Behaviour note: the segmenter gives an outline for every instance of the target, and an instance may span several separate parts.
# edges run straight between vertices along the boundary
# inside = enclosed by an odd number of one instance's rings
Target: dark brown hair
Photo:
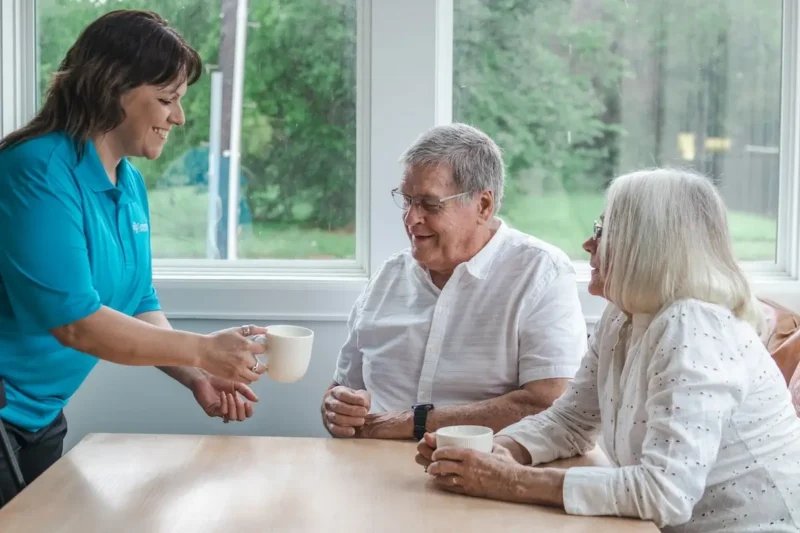
[[[80,154],[89,137],[113,130],[124,121],[125,115],[121,105],[121,96],[128,91],[142,85],[164,86],[170,83],[184,80],[190,85],[198,80],[202,72],[202,62],[197,52],[156,13],[136,10],[116,10],[103,15],[86,27],[68,52],[53,77],[42,108],[28,124],[0,140],[0,150],[51,132],[62,131],[74,139]]]

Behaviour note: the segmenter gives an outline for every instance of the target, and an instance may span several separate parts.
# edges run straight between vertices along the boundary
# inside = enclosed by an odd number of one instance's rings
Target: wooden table
[[[610,531],[617,533],[657,532],[653,523],[627,519],[568,516],[558,509],[485,500],[442,492],[431,485],[421,467],[414,463],[415,444],[404,442],[254,437],[92,434],[87,437],[0,511],[1,532],[108,532],[127,531],[141,533],[180,532],[347,532],[492,532],[533,531],[587,532]],[[568,464],[597,464],[605,461],[601,451]]]

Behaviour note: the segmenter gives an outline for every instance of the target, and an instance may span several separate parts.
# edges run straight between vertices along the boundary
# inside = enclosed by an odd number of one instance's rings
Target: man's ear
[[[477,203],[479,211],[479,220],[483,223],[487,222],[492,219],[495,205],[493,191],[483,191],[479,193],[478,203]]]

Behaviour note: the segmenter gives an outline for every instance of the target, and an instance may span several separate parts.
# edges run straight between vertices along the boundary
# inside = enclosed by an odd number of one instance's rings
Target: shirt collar
[[[490,224],[491,229],[496,230],[493,236],[483,248],[474,256],[468,261],[457,266],[455,271],[464,268],[476,279],[485,279],[488,275],[491,265],[503,243],[507,239],[509,232],[508,226],[499,218],[493,218]],[[430,281],[430,274],[427,268],[423,267],[419,262],[413,260],[416,273]]]
[[[130,162],[125,158],[123,158],[117,168],[117,189],[120,195],[117,203],[123,205],[133,202],[134,196],[132,192],[133,186],[133,168]]]
[[[89,187],[95,192],[101,192],[114,191],[118,204],[128,204],[134,200],[129,190],[131,181],[131,165],[126,158],[122,159],[117,167],[117,187],[112,184],[100,159],[93,141],[90,139],[85,142],[83,156],[75,168],[81,172],[81,179],[85,179]]]
[[[94,145],[93,141],[90,139],[84,143],[84,148],[83,155],[75,169],[81,171],[81,179],[85,179],[90,188],[96,192],[102,192],[114,189],[114,186],[109,179],[105,169],[101,161]]]
[[[491,229],[496,229],[495,233],[485,246],[474,256],[470,260],[465,263],[468,272],[474,277],[478,279],[485,279],[488,275],[490,268],[500,249],[508,236],[509,230],[507,225],[500,218],[494,218],[491,222]]]

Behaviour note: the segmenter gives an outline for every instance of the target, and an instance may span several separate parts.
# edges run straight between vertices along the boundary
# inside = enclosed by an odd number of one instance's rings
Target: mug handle
[[[258,344],[260,344],[266,348],[266,336],[262,334],[252,335],[246,338],[251,342]],[[256,358],[263,367],[268,370],[267,360],[263,360],[259,355],[266,355],[266,350],[263,354],[255,354]]]

